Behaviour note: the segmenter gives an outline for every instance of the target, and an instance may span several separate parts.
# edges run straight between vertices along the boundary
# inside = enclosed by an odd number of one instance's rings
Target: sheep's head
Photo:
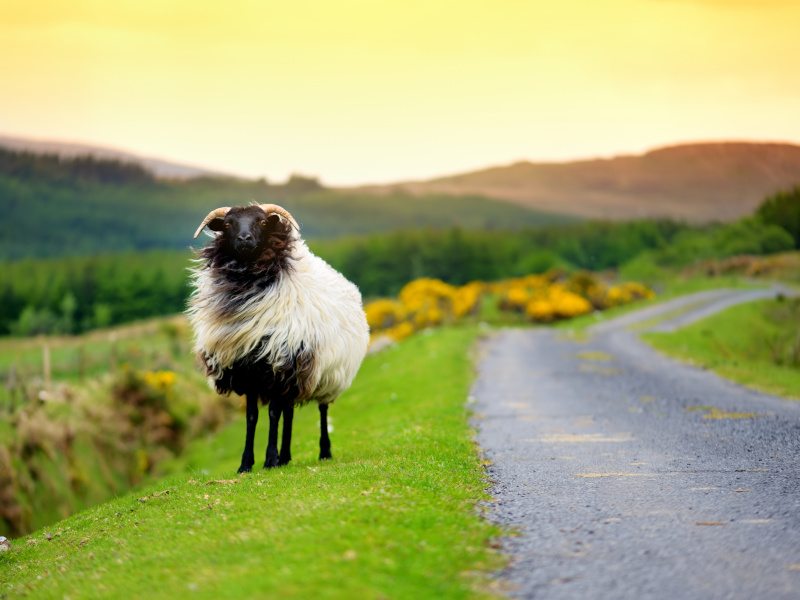
[[[255,205],[244,207],[223,207],[215,209],[207,215],[194,234],[195,239],[206,226],[213,231],[219,232],[218,242],[226,251],[228,255],[241,261],[249,261],[260,257],[265,250],[265,246],[275,234],[293,236],[293,229],[299,232],[299,226],[290,213],[280,206],[272,204]]]

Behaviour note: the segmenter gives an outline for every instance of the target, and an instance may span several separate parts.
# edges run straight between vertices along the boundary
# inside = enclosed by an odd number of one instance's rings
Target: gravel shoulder
[[[800,403],[755,392],[661,355],[639,340],[636,331],[681,327],[737,303],[768,297],[784,289],[766,290],[717,290],[689,295],[604,322],[590,329],[588,340],[578,342],[553,329],[503,330],[483,342],[473,397],[478,440],[489,460],[495,501],[490,508],[491,518],[517,534],[502,540],[513,561],[499,576],[513,596],[543,598],[795,598],[800,596]]]

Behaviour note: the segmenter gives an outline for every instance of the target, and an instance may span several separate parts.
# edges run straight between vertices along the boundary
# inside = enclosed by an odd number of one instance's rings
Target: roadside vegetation
[[[157,476],[160,463],[180,454],[190,440],[212,432],[229,421],[238,406],[238,400],[221,398],[212,393],[190,355],[187,326],[182,318],[170,318],[88,334],[82,337],[6,340],[0,341],[0,368],[6,375],[0,391],[0,534],[20,535],[52,523],[80,509],[101,502]]]
[[[483,322],[492,324],[527,323],[547,323],[569,319],[655,297],[654,291],[636,282],[612,283],[594,274],[584,271],[568,274],[561,270],[552,270],[544,273],[492,282],[472,282],[462,286],[453,286],[437,279],[423,278],[408,283],[401,290],[397,298],[388,298],[371,301],[364,306],[373,340],[383,337],[400,340],[418,331],[477,317]]]
[[[725,377],[747,386],[782,396],[800,399],[800,298],[783,298],[756,302],[736,306],[672,333],[646,333],[643,337],[656,348],[672,356],[712,370]]]
[[[467,424],[466,399],[473,373],[469,350],[477,336],[477,327],[439,329],[413,337],[367,359],[353,387],[332,407],[334,461],[317,462],[317,421],[314,409],[299,410],[295,423],[295,459],[288,467],[236,477],[243,426],[238,420],[211,439],[201,439],[169,467],[175,474],[147,487],[85,511],[26,538],[13,540],[13,550],[0,555],[0,583],[8,596],[79,597],[90,593],[106,597],[181,597],[190,593],[205,597],[273,596],[278,597],[488,597],[486,573],[502,564],[489,542],[499,532],[480,517],[477,502],[486,499],[484,474]],[[262,449],[266,434],[261,430],[257,442]]]

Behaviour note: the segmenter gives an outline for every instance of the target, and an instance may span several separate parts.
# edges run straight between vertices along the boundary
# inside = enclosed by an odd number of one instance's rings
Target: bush
[[[419,330],[457,321],[477,314],[483,301],[493,296],[500,310],[515,313],[533,322],[542,323],[584,315],[596,309],[600,310],[639,300],[653,298],[653,291],[641,284],[632,282],[609,286],[592,273],[580,271],[568,276],[561,270],[552,270],[542,274],[536,274],[489,283],[473,282],[457,287],[436,279],[424,278],[413,280],[402,288],[398,299],[382,299],[366,303],[365,310],[373,339],[386,337],[399,341]]]
[[[676,235],[672,243],[667,247],[649,254],[650,259],[658,268],[671,267],[682,267],[704,260],[727,257],[744,254],[753,254],[758,255],[779,252],[791,249],[794,243],[791,237],[784,229],[756,218],[747,218],[736,222],[723,225],[716,225],[684,231]]]
[[[763,223],[782,228],[792,237],[795,248],[800,248],[800,185],[791,189],[779,192],[767,198],[756,211],[756,215]]]

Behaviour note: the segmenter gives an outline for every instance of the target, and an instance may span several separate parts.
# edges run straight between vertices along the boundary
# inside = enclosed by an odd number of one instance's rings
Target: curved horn
[[[274,213],[279,215],[284,218],[288,220],[295,229],[299,232],[300,228],[298,223],[294,218],[287,210],[280,206],[275,204],[259,204],[260,208],[267,214]]]
[[[230,209],[230,207],[220,207],[209,212],[195,232],[193,238],[196,239],[207,224],[209,224],[213,220],[217,218],[224,218]]]

